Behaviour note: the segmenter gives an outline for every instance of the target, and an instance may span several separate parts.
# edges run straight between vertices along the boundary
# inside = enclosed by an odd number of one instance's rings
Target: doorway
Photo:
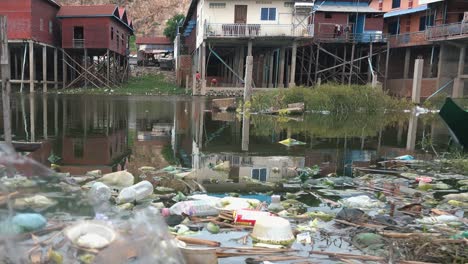
[[[235,5],[235,19],[234,23],[239,24],[246,24],[247,20],[247,5]]]

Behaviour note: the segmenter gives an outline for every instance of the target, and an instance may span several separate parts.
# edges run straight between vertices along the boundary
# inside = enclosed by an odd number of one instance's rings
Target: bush
[[[369,86],[355,85],[350,86],[333,84],[325,84],[316,88],[311,88],[299,87],[287,89],[281,89],[271,92],[266,92],[255,94],[252,99],[252,109],[255,111],[261,111],[273,107],[278,109],[287,107],[287,104],[304,102],[307,110],[323,111],[326,110],[335,113],[347,113],[352,111],[363,112],[379,112],[388,109],[402,110],[411,108],[411,104],[408,100],[393,98],[381,90]]]

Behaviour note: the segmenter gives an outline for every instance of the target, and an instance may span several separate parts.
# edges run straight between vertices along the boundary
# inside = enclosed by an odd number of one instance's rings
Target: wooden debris
[[[378,233],[380,234],[380,235],[391,238],[413,238],[418,236],[435,237],[441,236],[441,234],[435,233],[403,233],[387,232],[383,231]]]
[[[218,247],[222,244],[221,243],[217,241],[201,239],[192,237],[180,236],[176,236],[176,240],[177,239],[184,242],[188,244],[201,245],[213,247]]]
[[[358,223],[353,223],[343,220],[335,219],[335,222],[351,226],[356,227],[364,227],[374,229],[382,229],[386,227],[387,226],[374,224],[366,223],[362,223],[356,224]]]

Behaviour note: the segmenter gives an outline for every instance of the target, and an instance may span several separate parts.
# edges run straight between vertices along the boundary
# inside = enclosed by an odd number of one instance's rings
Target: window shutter
[[[269,11],[269,20],[276,20],[276,8],[270,8]]]

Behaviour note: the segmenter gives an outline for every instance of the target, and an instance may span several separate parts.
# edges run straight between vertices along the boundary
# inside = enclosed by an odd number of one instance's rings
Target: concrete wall
[[[389,79],[387,85],[388,83],[388,88],[390,93],[397,96],[410,98],[412,94],[412,87],[413,79]],[[423,78],[421,86],[421,97],[425,98],[432,94],[438,89],[437,84],[437,78]]]
[[[200,0],[197,7],[197,35],[196,48],[203,42],[203,30],[205,27],[205,23],[216,24],[233,24],[234,22],[235,5],[247,5],[247,24],[252,24],[271,25],[271,27],[263,27],[262,30],[271,30],[276,33],[279,30],[281,30],[281,25],[287,25],[289,26],[293,24],[293,7],[286,6],[285,3],[291,1],[280,1],[276,0],[264,1],[251,1],[247,0],[233,1],[205,0]],[[267,21],[261,20],[261,8],[276,8],[276,20],[272,21]],[[224,3],[227,5],[223,8],[210,8],[209,3]],[[290,31],[290,26],[284,29]]]

